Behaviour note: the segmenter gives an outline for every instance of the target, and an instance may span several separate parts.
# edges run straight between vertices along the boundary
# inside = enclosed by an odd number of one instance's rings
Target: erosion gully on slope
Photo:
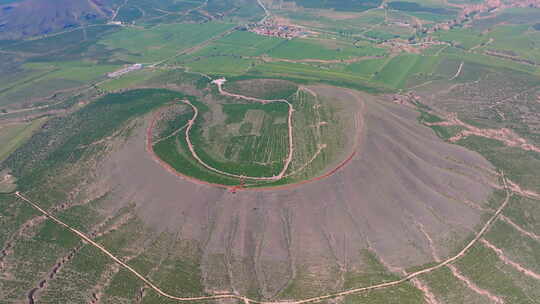
[[[290,184],[269,186],[265,187],[262,185],[273,183],[282,175],[280,179],[286,178],[297,174],[308,167],[328,146],[322,143],[318,143],[318,149],[308,161],[298,169],[290,173],[286,174],[285,173],[292,162],[294,151],[292,116],[294,109],[288,101],[284,100],[265,100],[226,92],[221,88],[226,79],[217,79],[212,82],[218,85],[219,93],[230,97],[239,98],[265,103],[279,101],[286,102],[289,106],[289,153],[284,166],[280,174],[272,177],[248,177],[229,173],[216,169],[205,163],[197,155],[192,144],[188,146],[192,155],[202,165],[213,172],[227,176],[238,178],[242,180],[247,179],[262,181],[266,181],[266,183],[257,183],[257,188],[250,188],[256,184],[248,184],[244,183],[236,186],[231,186],[203,181],[183,174],[179,172],[156,155],[153,149],[154,144],[165,139],[152,140],[152,131],[156,123],[159,111],[153,117],[147,129],[146,148],[148,152],[152,155],[153,160],[172,174],[182,178],[185,178],[200,184],[213,186],[227,189],[233,193],[240,190],[254,190],[259,191],[283,189],[294,187],[307,183],[324,179],[334,174],[346,166],[357,154],[360,140],[357,138],[353,145],[354,147],[349,155],[332,169],[322,175]],[[198,111],[195,106],[188,101],[184,100],[182,102],[189,104],[196,113],[188,123],[175,131],[175,133],[180,132],[184,127],[190,127],[186,132],[186,142],[192,143],[189,137],[189,132],[195,121]],[[364,120],[362,119],[364,104],[361,102],[361,108],[355,118],[355,130],[364,130]],[[317,98],[317,94],[309,88],[302,87],[298,90],[303,90]],[[204,76],[211,80],[210,76]]]
[[[191,297],[180,297],[169,294],[162,290],[148,279],[114,255],[104,247],[94,241],[88,236],[63,222],[50,213],[41,208],[38,204],[30,200],[18,191],[14,195],[31,206],[50,219],[75,234],[85,242],[95,247],[146,284],[150,288],[162,296],[173,300],[182,301],[214,300],[221,299],[235,299],[244,301],[244,303],[267,304],[275,304],[279,303],[298,304],[318,302],[324,300],[360,293],[372,290],[385,288],[395,286],[411,280],[423,274],[429,273],[446,266],[452,266],[453,263],[465,255],[476,243],[481,242],[481,239],[491,226],[495,220],[497,220],[510,201],[512,190],[508,185],[507,181],[503,173],[501,177],[506,192],[506,196],[503,202],[475,236],[459,253],[431,267],[411,273],[398,280],[352,289],[317,297],[291,301],[261,301],[252,299],[236,294],[222,294],[209,296]]]
[[[530,143],[525,139],[521,137],[511,130],[506,128],[498,129],[484,129],[473,126],[462,121],[457,116],[457,114],[452,114],[448,116],[446,121],[432,123],[424,122],[428,126],[459,126],[466,129],[449,139],[450,142],[455,142],[463,138],[473,135],[492,139],[500,141],[506,145],[512,147],[517,147],[527,151],[532,151],[540,153],[540,148]]]

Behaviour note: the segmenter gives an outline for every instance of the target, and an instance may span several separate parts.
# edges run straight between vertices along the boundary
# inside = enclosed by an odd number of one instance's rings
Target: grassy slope
[[[225,125],[209,130],[210,138],[206,138],[201,134],[209,122],[204,120],[205,114],[209,109],[203,104],[194,101],[194,105],[198,107],[200,116],[189,134],[198,154],[204,162],[220,170],[240,175],[257,176],[271,176],[278,173],[282,166],[281,160],[286,156],[286,126],[282,123],[275,123],[275,119],[285,121],[288,109],[286,105],[279,103],[274,103],[266,105],[258,104],[223,104],[223,111],[226,115]],[[156,154],[180,172],[206,181],[231,185],[239,185],[239,179],[226,177],[211,172],[204,168],[191,156],[185,139],[185,135],[182,131],[177,136],[159,143],[154,148]],[[231,124],[241,124],[244,120],[247,110],[259,110],[265,113],[263,126],[260,136],[236,134],[229,134],[227,126]],[[280,150],[280,153],[272,153],[272,165],[261,165],[254,162],[265,162],[271,147],[275,150]],[[183,120],[177,124],[183,126],[191,117],[187,114],[182,114]],[[219,131],[219,134],[212,134]]]
[[[499,294],[503,294],[513,303],[519,303],[527,297],[527,292],[531,292],[533,284],[500,263],[493,254],[479,246],[472,253],[470,257],[458,265],[469,276],[482,287],[486,288]],[[508,175],[513,179],[532,189],[538,189],[538,157],[533,153],[522,152],[516,149],[502,147],[490,141],[473,137],[459,143],[483,154],[500,168],[504,168]],[[303,65],[289,64],[264,64],[250,71],[269,75],[286,76],[294,75],[315,81],[334,78],[353,82],[369,80],[370,76],[381,69],[380,63],[361,65],[350,70],[354,73],[352,74],[334,70],[332,66],[327,70]],[[45,264],[53,263],[53,254],[59,252],[53,242],[60,242],[62,247],[70,247],[77,243],[75,241],[54,228],[48,223],[40,227],[35,242],[31,241],[18,246],[15,254],[25,258],[32,258],[24,252],[51,250],[51,255],[41,261]],[[382,68],[382,76],[376,76],[379,81],[386,83],[395,88],[403,87],[409,74],[430,71],[431,63],[423,64],[414,63],[413,56],[406,55],[409,59],[402,57],[389,65]],[[492,67],[507,67],[533,74],[538,73],[536,69],[514,62],[476,54],[465,53],[460,50],[450,49],[442,54],[447,58],[459,61],[464,59],[473,62],[479,62]],[[157,57],[172,54],[171,50],[161,50],[155,47],[154,43],[162,44],[163,35],[160,39],[154,37],[164,34],[157,31],[157,33],[152,33],[145,42],[139,46],[130,44],[135,42],[128,41],[127,46],[133,51],[142,53],[142,57],[131,54],[121,56],[135,60]],[[530,229],[537,229],[533,203],[529,203],[529,211],[524,211],[524,207],[512,205],[507,215]],[[494,47],[506,50],[522,50],[524,39],[520,37],[504,40],[503,31],[495,31],[492,35],[497,38]],[[254,49],[247,45],[242,49],[247,54],[259,54],[274,47],[277,42],[269,40],[261,39],[261,46]],[[114,289],[137,290],[138,282],[129,282],[129,277],[124,281],[121,274],[115,281],[120,282]],[[453,282],[446,286],[434,285],[436,293],[442,293],[444,288],[452,289],[449,294],[461,293],[462,286],[452,286]],[[95,136],[84,133],[81,140],[72,139],[76,144],[88,143],[105,135],[106,131]],[[5,214],[10,216],[14,206],[6,197],[0,197],[0,201],[3,205],[0,209]],[[2,227],[14,226],[32,212],[21,210],[14,222],[2,223]],[[464,35],[455,38],[468,47],[473,46],[475,36],[468,36]],[[231,46],[237,42],[219,44],[216,52],[234,52]],[[500,236],[508,235],[509,240],[520,240],[516,236],[509,233],[507,228],[498,226]],[[126,291],[112,290],[108,294],[129,298],[132,294]],[[434,280],[438,283],[443,282],[448,277],[448,273],[440,274],[441,278],[434,274]],[[235,71],[234,66],[215,71],[234,75]],[[140,258],[133,262],[140,267],[146,269],[145,258]],[[118,246],[115,250],[119,250],[123,243],[113,240],[108,242],[111,247]],[[27,270],[17,269],[29,277],[36,268],[31,267]],[[48,170],[59,164],[50,165],[51,157],[45,157],[45,164]],[[71,160],[71,153],[52,153],[48,156],[67,156]],[[165,47],[183,47],[179,41],[174,41]],[[35,183],[30,179],[22,179],[26,182],[30,182],[35,186],[44,175],[34,179]],[[360,303],[365,300],[360,297],[346,300],[356,303]],[[209,60],[206,66],[199,67],[201,71],[206,71],[213,61]],[[52,189],[50,197],[66,189]],[[102,266],[91,259],[87,264],[96,263],[96,270],[100,270]],[[84,113],[83,118],[94,117],[91,111]],[[83,70],[82,74],[72,76],[87,79]],[[415,293],[410,292],[412,299],[419,300]],[[123,231],[125,237],[135,230]],[[29,174],[30,170],[21,170],[20,174]],[[179,263],[181,269],[192,266]],[[62,129],[60,124],[52,124],[58,130]],[[88,252],[84,257],[95,255],[95,252]],[[444,130],[440,130],[439,134],[446,138]],[[69,144],[71,149],[75,146],[68,140],[65,144]],[[64,72],[58,72],[61,76],[72,74]],[[137,37],[145,35],[138,32],[133,34]],[[89,271],[89,269],[81,266],[80,271]],[[118,88],[124,85],[111,85],[111,88]],[[125,107],[126,102],[120,107],[115,107],[116,110]],[[127,32],[118,37],[124,39]],[[112,130],[110,125],[106,124],[107,130]],[[88,283],[81,279],[81,285]],[[515,32],[519,36],[525,32]],[[73,126],[78,126],[73,122],[68,122]],[[113,120],[119,117],[106,117]],[[500,242],[501,246],[511,248]],[[30,155],[32,150],[25,150]],[[516,258],[521,258],[519,251]],[[62,282],[69,282],[69,277]],[[339,58],[339,56],[327,57],[330,58]],[[10,163],[18,163],[13,159]],[[534,266],[535,261],[528,266]],[[403,291],[409,294],[409,289]],[[387,296],[386,291],[380,291]],[[321,56],[322,52],[314,55]],[[221,63],[217,59],[214,63]],[[139,115],[145,111],[135,113]],[[125,122],[124,117],[119,120]],[[379,300],[370,300],[369,303]],[[192,290],[197,290],[196,285]],[[360,76],[354,76],[356,72]],[[97,276],[91,273],[91,277]],[[403,72],[401,68],[408,71]],[[132,228],[136,226],[128,226]]]
[[[456,267],[475,284],[510,303],[534,303],[529,300],[538,297],[538,282],[518,271],[514,268],[502,262],[492,250],[479,243],[473,247],[469,253],[455,263]],[[456,143],[480,153],[500,169],[511,179],[518,182],[522,187],[538,191],[538,167],[540,163],[537,153],[524,151],[520,149],[507,147],[497,141],[475,136],[471,136]],[[501,221],[497,221],[484,237],[502,250],[510,259],[535,272],[539,273],[538,265],[540,257],[538,253],[538,242],[520,233],[513,227]],[[475,299],[476,295],[471,293],[446,269],[442,269],[428,275],[423,276],[439,297],[446,300],[450,303],[465,303],[485,301],[485,298]],[[503,214],[507,216],[530,232],[538,234],[540,231],[535,219],[539,217],[536,208],[532,208],[530,200],[514,195]],[[434,131],[445,140],[447,132],[454,132],[452,128],[440,127]],[[437,121],[436,117],[422,115],[424,121]]]
[[[79,184],[88,178],[88,174],[92,169],[90,160],[102,151],[100,146],[90,144],[112,134],[134,118],[139,117],[175,98],[183,97],[179,93],[158,89],[132,91],[121,94],[111,94],[72,114],[49,120],[41,132],[35,135],[4,162],[18,178],[20,189],[39,202],[45,208],[55,207],[68,200],[68,193],[77,193]],[[1,217],[0,222],[4,228],[0,241],[3,245],[9,237],[16,239],[6,261],[13,272],[13,277],[0,279],[0,289],[7,292],[0,294],[0,301],[12,302],[21,300],[56,263],[59,257],[67,256],[72,249],[76,251],[74,258],[62,268],[42,297],[44,303],[61,299],[83,301],[91,297],[91,288],[103,280],[102,275],[111,269],[113,262],[90,247],[84,247],[75,236],[51,221],[39,222],[27,232],[23,238],[14,233],[23,223],[36,214],[34,210],[7,195],[0,195]],[[197,260],[193,257],[187,257],[188,248],[196,248],[196,244],[178,247],[178,254],[167,259],[161,264],[162,258],[151,254],[154,246],[142,246],[143,242],[150,237],[153,232],[148,231],[135,219],[97,240],[122,258],[133,254],[135,248],[149,253],[131,263],[139,270],[160,267],[156,281],[163,283],[172,280],[183,284],[167,287],[171,292],[182,294],[190,293],[201,294]],[[106,212],[99,198],[79,206],[57,211],[57,216],[86,233],[98,223],[106,219],[102,212]],[[115,296],[117,300],[126,297],[125,301],[131,301],[136,293],[121,293],[131,284],[141,285],[130,274],[125,280],[120,273],[118,279],[120,286],[114,285],[105,295]],[[174,244],[175,240],[169,236],[163,243]],[[189,273],[176,271],[190,269]],[[71,292],[65,293],[67,285]],[[34,258],[39,252],[39,259]]]
[[[407,54],[394,57],[387,63],[377,75],[374,79],[387,85],[396,88],[400,88],[404,86],[406,79],[409,75],[410,72],[419,60],[419,55]]]
[[[25,143],[32,135],[35,131],[44,124],[47,119],[43,118],[41,119],[37,119],[29,123],[18,124],[11,126],[7,126],[0,129],[0,141],[2,144],[0,148],[0,162],[6,158],[14,151],[19,147]]]

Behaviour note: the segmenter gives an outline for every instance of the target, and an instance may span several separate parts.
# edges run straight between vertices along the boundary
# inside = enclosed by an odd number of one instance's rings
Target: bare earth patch
[[[11,175],[9,171],[5,170],[4,171],[0,171],[0,193],[9,193],[15,191],[17,186],[16,185],[16,178],[12,175]]]
[[[136,202],[138,215],[150,226],[157,230],[177,233],[185,239],[205,243],[201,264],[205,277],[232,277],[230,288],[246,295],[249,287],[244,282],[252,282],[268,297],[276,296],[293,279],[299,284],[308,284],[302,278],[316,277],[317,284],[329,290],[339,290],[343,286],[335,286],[334,265],[344,265],[346,271],[362,270],[363,265],[358,256],[363,249],[372,247],[382,259],[397,267],[406,268],[433,261],[430,245],[425,240],[425,231],[431,236],[433,244],[441,258],[448,256],[454,248],[446,244],[462,241],[478,225],[483,212],[464,202],[473,201],[483,205],[491,191],[494,176],[474,168],[480,167],[493,168],[490,164],[480,156],[461,147],[444,143],[428,128],[418,124],[415,111],[401,106],[382,102],[369,95],[331,87],[310,88],[317,94],[324,94],[353,103],[361,96],[366,105],[362,119],[365,126],[363,133],[356,136],[360,141],[359,150],[346,167],[325,179],[288,189],[253,192],[243,191],[233,194],[224,189],[197,184],[181,179],[162,168],[145,149],[145,125],[138,129],[133,137],[100,165],[100,175],[114,190],[110,204],[118,207]],[[225,255],[238,262],[237,267],[216,267],[214,256]],[[306,295],[322,294],[322,289],[313,290],[303,289]],[[299,269],[307,271],[302,277],[298,277]],[[422,231],[417,223],[424,225]]]

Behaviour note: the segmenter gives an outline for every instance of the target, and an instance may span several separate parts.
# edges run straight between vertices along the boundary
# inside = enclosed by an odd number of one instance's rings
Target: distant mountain
[[[45,34],[52,32],[98,21],[112,14],[112,9],[105,3],[109,0],[4,0],[0,2],[0,39],[4,40],[9,39],[17,39],[29,36]]]

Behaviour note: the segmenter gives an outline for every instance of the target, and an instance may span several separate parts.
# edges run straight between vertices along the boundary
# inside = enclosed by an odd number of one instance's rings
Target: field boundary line
[[[289,105],[288,116],[289,150],[288,155],[286,159],[283,167],[279,174],[269,177],[257,177],[241,175],[226,172],[213,167],[208,164],[201,159],[196,152],[193,144],[190,138],[190,132],[198,116],[198,111],[197,107],[193,105],[190,101],[185,99],[183,102],[192,107],[194,114],[191,120],[189,120],[185,134],[185,138],[189,149],[192,155],[199,164],[211,171],[225,176],[237,178],[241,179],[278,181],[285,177],[285,173],[288,169],[289,166],[292,161],[293,150],[292,131],[292,114],[294,111],[294,109],[290,103],[284,100],[276,100],[274,101],[285,102]]]
[[[225,77],[213,81],[211,82],[217,85],[219,93],[226,96],[248,100],[258,102],[264,104],[268,103],[279,102],[286,103],[288,107],[288,154],[283,167],[279,174],[275,176],[268,178],[264,178],[264,180],[280,180],[284,178],[287,171],[293,159],[294,150],[293,131],[293,121],[292,117],[295,110],[293,106],[290,102],[285,99],[261,99],[237,94],[233,94],[223,90],[223,85],[226,81]]]
[[[481,229],[471,241],[460,251],[455,255],[441,262],[436,265],[410,274],[398,280],[343,291],[326,295],[299,300],[267,301],[254,300],[247,297],[236,294],[222,294],[209,296],[191,297],[179,297],[169,294],[161,289],[130,266],[122,261],[101,245],[97,243],[80,231],[68,225],[26,197],[18,191],[13,194],[18,198],[29,204],[41,213],[59,225],[67,229],[79,237],[85,242],[95,247],[114,261],[134,275],[161,296],[178,301],[201,301],[223,299],[235,299],[244,301],[244,303],[265,304],[299,304],[319,302],[323,300],[345,296],[377,289],[381,289],[398,285],[424,274],[434,271],[452,263],[464,256],[483,236],[489,229],[493,223],[497,219],[508,204],[512,193],[509,188],[503,173],[501,173],[502,182],[506,191],[506,196],[503,202],[489,220],[483,225]]]
[[[151,143],[154,145],[155,145],[174,136],[175,136],[185,128],[189,125],[187,124],[185,124],[185,125],[176,130],[172,133],[169,135],[162,138],[157,139],[157,140]]]
[[[332,176],[346,166],[358,153],[358,147],[355,147],[348,157],[332,169],[321,175],[307,180],[303,180],[292,184],[280,185],[264,187],[248,188],[209,182],[204,181],[195,177],[190,176],[183,174],[159,157],[154,150],[152,142],[152,131],[154,128],[160,111],[154,112],[154,114],[146,130],[146,149],[154,161],[168,172],[174,176],[197,184],[202,185],[221,188],[230,190],[231,192],[242,191],[265,191],[272,190],[274,191],[290,189],[296,187],[312,182],[318,181]]]
[[[159,294],[168,298],[181,301],[210,300],[224,298],[242,298],[234,295],[216,295],[212,296],[190,297],[183,298],[170,295],[163,291],[126,263],[122,261],[101,245],[97,243],[83,233],[65,223],[50,213],[41,208],[41,207],[26,197],[18,191],[14,193],[16,196],[29,204],[51,220],[75,234],[85,242],[95,247],[114,261],[126,269],[137,277]]]

